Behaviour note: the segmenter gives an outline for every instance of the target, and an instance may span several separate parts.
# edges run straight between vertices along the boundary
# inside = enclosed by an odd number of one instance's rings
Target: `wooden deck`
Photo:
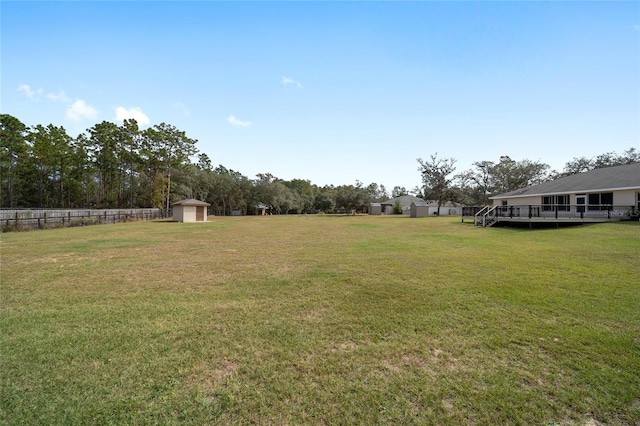
[[[628,219],[627,213],[629,206],[570,206],[566,205],[557,206],[524,205],[522,206],[491,206],[463,208],[462,221],[469,220],[478,226],[492,226],[499,223],[528,224],[572,225],[577,224],[599,223],[617,221]]]

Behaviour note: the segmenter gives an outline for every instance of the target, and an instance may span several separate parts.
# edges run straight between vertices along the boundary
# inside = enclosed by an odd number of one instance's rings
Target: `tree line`
[[[209,157],[196,148],[197,141],[170,124],[162,123],[142,130],[134,119],[125,120],[121,125],[106,121],[96,124],[74,138],[62,127],[51,124],[28,127],[17,118],[7,114],[0,114],[0,208],[133,208],[154,207],[168,209],[173,202],[187,198],[195,198],[211,203],[214,215],[230,215],[234,210],[251,215],[260,203],[276,214],[316,212],[353,212],[366,210],[370,203],[410,194],[441,203],[452,201],[468,204],[485,204],[491,194],[505,192],[568,174],[581,172],[594,168],[640,161],[640,154],[633,147],[623,154],[607,153],[593,159],[575,158],[567,164],[563,173],[551,172],[547,164],[527,160],[515,161],[504,155],[498,162],[484,161],[474,163],[471,169],[455,175],[455,159],[439,158],[434,154],[427,160],[417,159],[422,185],[411,190],[398,186],[389,191],[378,183],[318,186],[305,179],[282,180],[269,173],[262,173],[251,179],[239,172],[220,165],[214,167]]]

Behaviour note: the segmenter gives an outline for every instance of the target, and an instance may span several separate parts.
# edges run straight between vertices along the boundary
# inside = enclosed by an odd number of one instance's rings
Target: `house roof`
[[[172,203],[172,206],[210,206],[210,203],[206,203],[206,202],[194,199],[187,199]]]
[[[396,201],[399,200],[401,205],[404,206],[409,206],[414,202],[424,201],[424,200],[418,197],[416,197],[408,195],[403,195],[405,196],[396,197],[380,203],[382,205],[395,205]]]
[[[525,197],[543,195],[549,195],[575,193],[632,189],[640,189],[640,163],[634,163],[623,165],[591,170],[586,172],[572,175],[540,184],[493,196],[489,199],[495,199]]]
[[[435,201],[417,201],[412,203],[419,207],[438,207],[438,203]],[[452,202],[445,202],[439,207],[459,207],[460,205],[456,203]]]

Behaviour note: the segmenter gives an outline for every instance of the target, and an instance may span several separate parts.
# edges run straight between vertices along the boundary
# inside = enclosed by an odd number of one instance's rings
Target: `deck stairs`
[[[494,212],[498,206],[490,206],[486,205],[474,215],[474,225],[484,227],[490,227],[494,225],[498,220]]]

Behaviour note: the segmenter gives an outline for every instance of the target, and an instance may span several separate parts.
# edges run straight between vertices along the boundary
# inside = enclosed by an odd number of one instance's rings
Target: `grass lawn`
[[[513,424],[559,425],[640,424],[640,224],[627,222],[544,230],[475,227],[456,218],[413,219],[395,216],[276,216],[211,218],[206,224],[144,222],[1,234],[0,339],[0,423],[7,424]]]

